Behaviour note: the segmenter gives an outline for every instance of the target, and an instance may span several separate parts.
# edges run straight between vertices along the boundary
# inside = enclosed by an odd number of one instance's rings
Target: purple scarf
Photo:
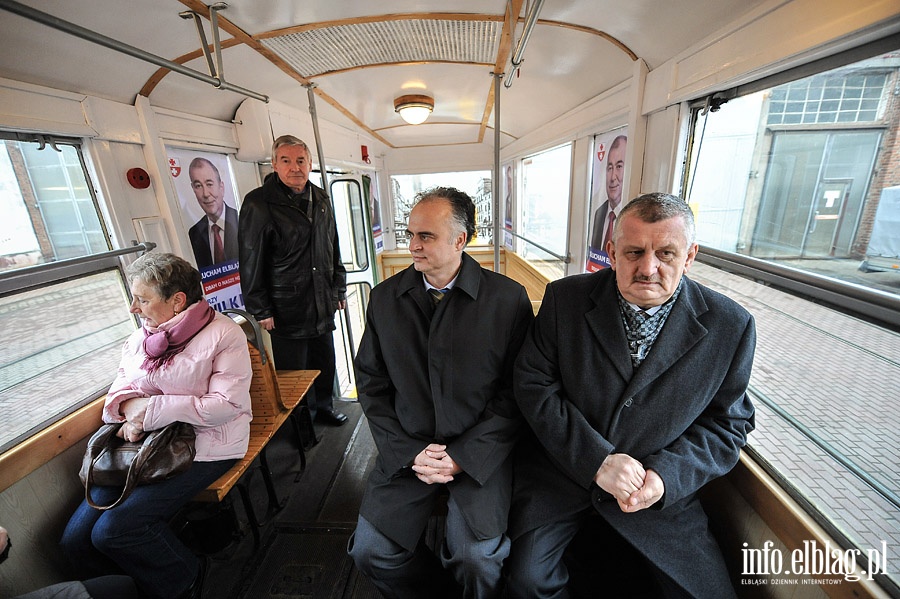
[[[213,320],[215,313],[206,301],[202,300],[187,309],[180,320],[168,329],[159,328],[151,332],[148,328],[144,328],[145,338],[143,342],[143,349],[146,357],[141,367],[149,374],[170,363],[173,357],[182,351],[191,339],[203,328]]]

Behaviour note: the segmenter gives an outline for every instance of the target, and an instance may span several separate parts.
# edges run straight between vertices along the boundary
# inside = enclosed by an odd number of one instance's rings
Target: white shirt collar
[[[209,225],[210,230],[213,224],[217,224],[223,232],[225,229],[225,210],[223,209],[221,216],[217,219],[214,220],[207,215]]]
[[[659,305],[644,309],[637,305],[626,300],[626,303],[636,312],[644,312],[650,316],[654,315],[658,310],[662,308],[662,305]]]
[[[430,289],[437,289],[440,291],[446,291],[451,289],[454,287],[459,275],[453,278],[446,286],[442,288],[438,288],[430,284],[427,279],[423,272],[423,279],[425,286],[426,292]]]

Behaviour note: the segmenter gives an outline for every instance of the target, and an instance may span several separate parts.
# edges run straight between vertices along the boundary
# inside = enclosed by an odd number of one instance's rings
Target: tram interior
[[[189,546],[212,559],[204,597],[379,597],[345,553],[376,448],[356,398],[351,360],[362,331],[369,288],[410,264],[404,233],[411,200],[423,186],[456,184],[477,202],[478,236],[467,251],[483,265],[523,283],[537,311],[547,282],[605,266],[591,242],[593,214],[605,197],[606,157],[617,137],[625,137],[623,198],[660,190],[682,195],[695,211],[702,250],[689,276],[735,299],[753,314],[760,334],[750,392],[757,409],[757,427],[733,472],[704,488],[703,500],[741,598],[900,597],[900,403],[900,241],[890,216],[900,183],[900,13],[896,0],[684,0],[680,2],[552,0],[330,2],[157,0],[74,0],[64,3],[0,0],[0,335],[0,520],[15,545],[0,569],[0,597],[13,597],[70,576],[56,543],[83,491],[77,475],[87,438],[96,428],[102,399],[118,364],[122,341],[136,326],[121,268],[147,248],[193,258],[188,230],[202,214],[183,173],[196,155],[213,161],[224,175],[226,204],[235,206],[271,172],[271,143],[280,134],[295,134],[310,145],[314,181],[328,189],[335,206],[352,305],[338,317],[338,381],[348,425],[316,428],[318,442],[283,426],[270,442],[269,461],[281,508],[262,525],[258,544],[236,492],[220,504],[189,504],[172,523]],[[759,572],[746,559],[801,551],[811,546],[841,548],[854,574]],[[268,498],[257,467],[245,476],[254,506],[265,514]],[[239,286],[207,295],[217,308],[240,307]],[[416,125],[399,114],[407,103],[421,112]],[[424,540],[440,542],[439,513]],[[306,445],[307,468],[299,465],[299,444]]]

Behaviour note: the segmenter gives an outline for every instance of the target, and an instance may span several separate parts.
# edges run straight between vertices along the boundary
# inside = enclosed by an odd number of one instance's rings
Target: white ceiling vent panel
[[[494,64],[502,23],[495,21],[443,20],[395,20],[328,27],[259,40],[268,48],[277,54],[302,76],[311,77],[335,71],[376,64],[431,61]]]

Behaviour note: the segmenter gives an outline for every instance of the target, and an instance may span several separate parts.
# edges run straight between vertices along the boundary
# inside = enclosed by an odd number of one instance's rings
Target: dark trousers
[[[293,339],[275,336],[271,337],[276,369],[295,370],[318,370],[322,373],[317,377],[307,399],[307,403],[311,416],[315,417],[318,410],[329,411],[333,410],[333,398],[334,382],[336,370],[334,341],[332,331],[317,337],[301,339]]]
[[[503,563],[509,553],[510,541],[505,535],[486,539],[478,539],[468,526],[452,496],[448,501],[444,541],[439,550],[439,559],[421,544],[415,551],[410,552],[383,534],[362,516],[358,517],[358,525],[348,544],[348,551],[357,566],[388,599],[419,599],[425,597],[451,597],[458,596],[452,580],[445,580],[446,572],[451,573],[466,599],[492,599],[500,596],[502,582],[501,571]]]
[[[103,574],[122,572],[132,577],[146,597],[165,599],[177,597],[187,589],[197,576],[200,566],[199,560],[177,537],[169,526],[169,520],[198,493],[221,476],[234,464],[235,459],[209,462],[194,462],[189,470],[166,481],[136,487],[132,494],[120,505],[107,511],[96,510],[83,501],[70,519],[61,541],[61,546],[79,578],[88,578]],[[93,501],[107,505],[120,495],[121,487],[95,486],[92,490]]]
[[[507,563],[508,572],[507,587],[509,599],[540,598],[564,599],[596,596],[601,585],[606,596],[636,599],[690,599],[691,595],[682,589],[666,575],[647,560],[601,517],[591,510],[569,519],[540,526],[515,539]]]

